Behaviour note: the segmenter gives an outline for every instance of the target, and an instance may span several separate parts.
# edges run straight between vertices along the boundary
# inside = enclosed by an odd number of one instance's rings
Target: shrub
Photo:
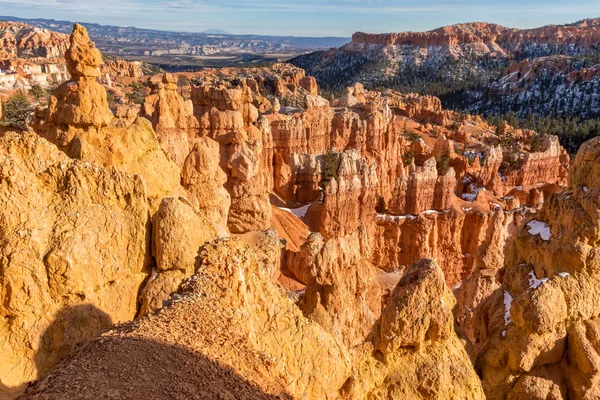
[[[530,151],[533,152],[538,152],[541,150],[542,142],[542,136],[539,134],[535,134],[532,139],[532,142],[530,147]]]
[[[107,100],[109,108],[114,111],[116,107],[117,104],[116,99],[113,93],[114,92],[107,91]]]
[[[139,82],[134,82],[129,85],[130,93],[127,93],[127,97],[130,102],[134,104],[143,104],[145,100],[145,85]]]
[[[31,118],[33,109],[28,97],[21,91],[19,91],[12,96],[11,96],[3,106],[4,113],[4,117],[0,124],[11,129],[23,130],[27,130],[27,125]]]
[[[450,165],[449,167],[450,158],[450,154],[449,150],[445,150],[447,151],[442,152],[436,161],[437,161],[437,163],[438,175],[443,176],[448,172]]]
[[[46,92],[41,86],[37,85],[33,85],[29,91],[30,95],[31,95],[38,101],[36,102],[40,102],[42,98],[46,95]]]
[[[412,148],[404,155],[404,165],[407,166],[411,165],[413,163],[414,159],[414,152]]]
[[[323,166],[321,180],[319,186],[324,189],[332,178],[337,178],[338,160],[338,153],[337,153],[331,149],[323,156]]]

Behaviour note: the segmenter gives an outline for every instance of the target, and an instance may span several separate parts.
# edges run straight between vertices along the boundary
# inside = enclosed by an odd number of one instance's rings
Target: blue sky
[[[11,15],[26,18],[48,18],[113,25],[195,32],[207,29],[223,29],[235,34],[251,33],[272,35],[319,36],[349,36],[356,31],[374,32],[422,31],[453,23],[476,21],[495,22],[506,26],[522,28],[568,23],[591,17],[600,17],[600,1],[512,0],[460,0],[456,1],[438,0],[405,1],[359,0],[169,0],[0,0],[0,15]]]

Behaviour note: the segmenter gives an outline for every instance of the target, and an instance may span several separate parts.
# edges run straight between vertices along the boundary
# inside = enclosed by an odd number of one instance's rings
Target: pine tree
[[[6,101],[3,106],[4,113],[4,117],[2,121],[0,121],[0,125],[12,129],[21,130],[23,131],[28,129],[27,125],[31,118],[33,110],[29,99],[22,91],[18,91]]]

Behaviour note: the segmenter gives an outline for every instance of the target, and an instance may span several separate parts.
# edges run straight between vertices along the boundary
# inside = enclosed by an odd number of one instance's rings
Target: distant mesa
[[[199,33],[205,34],[224,35],[232,35],[228,32],[223,30],[215,29],[208,29],[201,32]]]

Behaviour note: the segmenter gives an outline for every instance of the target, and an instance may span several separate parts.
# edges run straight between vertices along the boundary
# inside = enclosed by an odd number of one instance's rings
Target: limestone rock
[[[119,109],[119,118],[114,125],[108,126],[113,117],[106,100],[106,90],[96,81],[97,69],[101,62],[101,55],[90,40],[84,27],[76,24],[71,35],[71,46],[65,56],[74,80],[66,83],[55,90],[50,99],[48,109],[40,115],[33,129],[40,135],[55,144],[71,158],[94,162],[98,165],[106,167],[115,167],[122,171],[142,175],[147,186],[147,194],[151,200],[151,209],[156,210],[163,197],[184,194],[180,184],[179,168],[168,159],[162,150],[150,123],[146,119],[138,118],[130,122],[129,110]]]
[[[164,301],[168,300],[177,289],[184,278],[192,276],[195,271],[196,258],[201,247],[206,243],[220,237],[228,236],[225,226],[220,226],[197,214],[193,209],[184,199],[170,198],[165,198],[153,218],[152,235],[152,254],[156,262],[156,270],[150,280],[146,284],[141,294],[142,307],[140,314],[145,315],[162,307]],[[224,218],[221,223],[226,223]]]
[[[3,355],[0,370],[3,385],[14,387],[47,374],[59,358],[69,353],[76,343],[94,335],[113,324],[130,320],[136,315],[138,290],[147,273],[146,249],[148,245],[146,235],[149,209],[146,201],[145,184],[141,177],[84,162],[70,160],[53,145],[31,133],[6,133],[0,140],[0,220],[3,227],[0,233],[1,250],[0,263],[3,273],[0,279],[2,303],[0,307],[0,351]]]
[[[360,255],[365,253],[363,248],[368,245],[366,230],[363,229],[345,237],[337,237],[324,243],[317,237],[312,238],[302,247],[300,259],[293,260],[294,270],[302,278],[306,279],[306,289],[302,307],[305,315],[320,324],[346,344],[349,349],[363,343],[371,331],[381,312],[382,292],[374,278],[379,271]]]
[[[182,173],[182,185],[186,190],[195,208],[199,210],[199,213],[215,223],[222,224],[226,224],[229,209],[231,202],[230,196],[224,186],[227,181],[227,177],[219,164],[220,159],[219,146],[214,140],[205,137],[197,140],[192,150],[187,157],[183,166]]]
[[[483,399],[484,395],[479,380],[463,347],[454,331],[451,307],[455,304],[453,296],[445,287],[443,272],[433,260],[423,260],[413,265],[397,285],[373,331],[374,358],[365,357],[359,350],[355,353],[358,367],[346,388],[351,398],[390,398]]]
[[[173,75],[166,73],[160,78],[151,78],[150,83],[151,91],[150,95],[146,97],[142,110],[142,115],[151,121],[161,145],[171,160],[181,167],[190,151],[189,139],[187,131],[194,127],[192,120],[193,116],[186,106],[183,99],[177,91],[177,86],[176,79]]]
[[[505,270],[497,298],[504,292],[506,315],[504,326],[492,323],[494,311],[490,305],[485,318],[490,322],[482,327],[478,339],[484,345],[480,354],[484,387],[489,399],[497,399],[522,393],[542,395],[554,393],[557,399],[567,393],[575,398],[594,398],[598,396],[598,363],[600,359],[596,328],[599,312],[596,286],[600,280],[597,258],[600,217],[593,157],[600,145],[595,138],[583,145],[574,160],[569,185],[571,191],[552,195],[533,221],[522,227],[508,253]],[[532,225],[544,229],[543,236],[532,230]],[[540,387],[531,387],[535,376]],[[511,382],[518,378],[517,385],[513,388]],[[536,373],[546,367],[545,375]]]
[[[100,76],[99,68],[103,59],[100,52],[89,38],[87,31],[82,25],[75,24],[70,39],[70,47],[65,54],[67,68],[72,78],[57,88],[50,97],[48,109],[47,121],[59,125],[71,126],[77,128],[86,128],[92,126],[100,127],[108,125],[112,119],[112,114],[108,108],[106,91],[95,79]]]
[[[68,36],[64,34],[45,29],[40,29],[24,23],[4,21],[0,23],[0,41],[3,45],[0,51],[0,58],[5,59],[28,56],[48,58],[62,57],[69,46]]]
[[[402,347],[418,347],[427,342],[447,339],[453,330],[453,322],[451,316],[451,311],[455,303],[454,299],[445,287],[445,283],[442,270],[431,260],[424,260],[414,264],[405,274],[392,294],[389,301],[392,306],[386,308],[382,315],[379,335],[377,339],[377,347],[385,354],[391,353]]]
[[[595,138],[583,144],[574,159],[571,167],[569,171],[569,182],[570,186],[579,188],[596,186],[597,180],[590,179],[590,177],[596,177],[600,176],[600,138]]]

